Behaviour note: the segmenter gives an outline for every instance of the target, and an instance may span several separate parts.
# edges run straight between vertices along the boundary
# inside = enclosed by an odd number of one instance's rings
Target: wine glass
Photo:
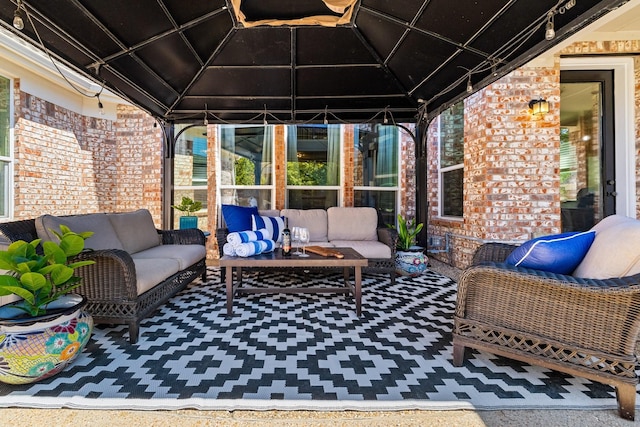
[[[310,256],[306,253],[305,245],[310,242],[310,234],[308,229],[303,227],[301,228],[300,229],[299,238],[302,245],[303,251],[303,253],[298,255],[302,257],[306,257]]]
[[[292,245],[296,247],[294,254],[299,255],[300,255],[299,244],[297,247],[295,244],[296,240],[298,243],[300,240],[300,227],[293,226],[291,232]]]

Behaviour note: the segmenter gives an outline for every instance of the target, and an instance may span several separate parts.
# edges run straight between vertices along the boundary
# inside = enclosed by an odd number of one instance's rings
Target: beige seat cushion
[[[59,217],[50,215],[44,215],[36,218],[35,225],[38,237],[45,241],[53,241],[58,242],[57,238],[51,230],[59,231],[60,224],[65,225],[75,232],[83,232],[90,231],[95,233],[91,237],[85,240],[85,247],[96,250],[103,249],[124,249],[123,245],[119,239],[115,230],[106,214],[102,213],[63,217]]]
[[[180,271],[178,260],[164,258],[160,259],[156,258],[157,259],[148,258],[150,259],[133,259],[136,271],[137,287],[137,294],[140,295],[161,283],[166,279],[179,271]]]
[[[618,277],[623,277],[640,273],[640,221],[619,215],[613,215],[601,220],[593,229],[597,231],[594,241],[586,255],[573,273],[574,276],[583,278],[602,279]]]
[[[363,240],[356,241],[346,240],[334,240],[330,242],[336,247],[349,247],[355,250],[367,259],[373,259],[377,258],[382,259],[387,259],[391,258],[391,249],[385,244],[379,241]]]
[[[374,241],[378,240],[377,232],[378,216],[375,208],[367,207],[331,207],[327,210],[328,224],[328,240],[332,242],[335,240],[348,240],[359,241],[363,240]]]
[[[150,213],[147,209],[141,209],[137,211],[113,214],[107,214],[117,235],[122,243],[124,250],[131,254],[160,245],[161,243],[161,237],[157,231]]]
[[[310,240],[314,242],[327,242],[327,212],[323,209],[283,209],[280,214],[288,219],[289,230],[296,226],[308,228],[310,233]]]
[[[131,255],[134,260],[143,259],[170,259],[178,261],[180,270],[185,269],[206,257],[206,251],[204,245],[190,244],[192,245],[186,244],[184,245],[161,245],[138,252]]]

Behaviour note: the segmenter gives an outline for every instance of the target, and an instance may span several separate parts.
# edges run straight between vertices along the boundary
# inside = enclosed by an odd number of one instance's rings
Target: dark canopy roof
[[[429,116],[467,95],[467,83],[478,89],[519,66],[620,5],[627,0],[208,0],[70,0],[22,1],[25,28],[20,32],[11,27],[17,0],[0,0],[0,24],[39,46],[38,35],[52,54],[162,120],[182,122],[202,121],[206,112],[209,122],[281,122],[364,121],[389,119],[398,122],[415,121],[417,116],[424,117],[423,104]],[[544,38],[550,10],[556,35],[550,42]],[[304,18],[311,16],[334,22],[308,25]],[[262,25],[253,25],[260,20],[276,21]],[[340,4],[354,3],[340,11]]]

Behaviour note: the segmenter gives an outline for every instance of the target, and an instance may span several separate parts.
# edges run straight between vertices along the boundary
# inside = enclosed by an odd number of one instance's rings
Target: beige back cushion
[[[640,221],[619,215],[613,215],[605,218],[592,228],[597,231],[594,241],[586,255],[573,273],[577,277],[599,279],[630,276],[640,273]]]
[[[367,207],[331,207],[327,210],[328,222],[328,237],[329,241],[338,240],[353,240],[357,241],[370,240],[378,240],[377,233],[378,216],[375,208]]]
[[[107,214],[124,248],[124,250],[131,254],[142,251],[161,244],[161,237],[157,231],[150,213],[147,209],[141,209],[136,211],[116,214]]]
[[[50,215],[44,215],[36,218],[35,224],[38,237],[46,241],[52,241],[59,242],[52,230],[59,232],[59,226],[62,224],[67,226],[74,232],[80,232],[91,231],[95,233],[85,241],[85,247],[89,249],[123,249],[123,245],[119,239],[107,215],[102,213],[63,217],[59,217]]]
[[[305,227],[309,229],[310,237],[310,241],[315,242],[327,242],[327,212],[323,209],[283,209],[280,213],[280,215],[288,219],[288,223],[289,229],[296,226],[301,227]]]

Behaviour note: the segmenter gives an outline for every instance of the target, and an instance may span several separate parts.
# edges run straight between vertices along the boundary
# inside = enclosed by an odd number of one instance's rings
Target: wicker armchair
[[[640,275],[606,280],[583,279],[501,264],[516,246],[491,243],[480,246],[474,257],[472,265],[463,272],[459,280],[453,332],[453,362],[455,366],[463,365],[465,348],[470,347],[615,386],[619,412],[622,418],[634,419],[637,378],[636,372],[638,335],[640,331]]]
[[[186,287],[189,283],[199,276],[206,281],[206,265],[205,258],[169,277],[159,284],[140,295],[137,295],[137,282],[135,266],[131,257],[126,251],[118,249],[85,251],[76,258],[94,260],[95,264],[79,268],[76,272],[82,279],[82,284],[76,291],[87,298],[87,309],[91,314],[96,324],[128,324],[129,339],[132,344],[136,343],[139,335],[139,323],[175,294]],[[31,241],[37,238],[34,218],[33,219],[0,223],[0,240],[8,243],[20,240]],[[158,230],[164,244],[205,244],[205,237],[202,231],[194,228],[184,230]]]

